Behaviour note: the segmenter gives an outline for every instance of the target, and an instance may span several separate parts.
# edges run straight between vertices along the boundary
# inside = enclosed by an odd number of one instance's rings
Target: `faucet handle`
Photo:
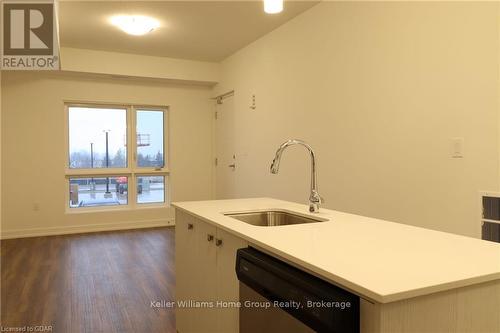
[[[309,211],[312,213],[318,213],[319,211],[319,203],[310,203],[309,207]]]
[[[312,190],[311,195],[309,199],[310,203],[309,207],[309,211],[312,213],[318,213],[319,211],[319,207],[324,201],[324,200],[321,196],[316,190]]]
[[[319,204],[324,202],[324,200],[320,194],[315,190],[312,190],[309,199],[311,203],[317,203]]]

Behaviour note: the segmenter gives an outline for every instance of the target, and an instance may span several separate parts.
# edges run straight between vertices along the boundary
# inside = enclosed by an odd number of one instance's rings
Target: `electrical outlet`
[[[454,158],[463,158],[464,156],[463,149],[464,151],[464,138],[460,137],[456,137],[458,138],[452,138],[451,141],[451,157]]]

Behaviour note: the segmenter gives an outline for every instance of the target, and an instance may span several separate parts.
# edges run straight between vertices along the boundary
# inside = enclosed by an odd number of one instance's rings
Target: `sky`
[[[78,151],[86,151],[90,153],[90,143],[94,143],[94,152],[104,154],[106,149],[105,142],[105,130],[109,131],[109,152],[112,157],[120,148],[125,150],[126,136],[126,109],[107,109],[99,108],[69,107],[69,129],[70,153]],[[138,152],[144,155],[156,155],[158,151],[163,151],[163,112],[142,110],[137,110],[137,133],[150,134],[150,146],[144,147],[140,147]]]

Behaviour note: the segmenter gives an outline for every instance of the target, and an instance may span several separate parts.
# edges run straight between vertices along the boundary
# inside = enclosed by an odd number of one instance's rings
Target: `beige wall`
[[[2,171],[3,217],[2,236],[7,237],[66,232],[119,228],[165,223],[173,217],[173,209],[147,209],[101,213],[67,214],[65,198],[65,172],[64,117],[63,100],[141,104],[170,106],[169,113],[171,186],[172,200],[191,200],[210,199],[212,195],[212,114],[209,110],[213,104],[209,99],[211,92],[210,88],[197,86],[173,85],[126,79],[107,79],[100,77],[77,76],[60,73],[22,72],[2,72],[2,152],[3,156]],[[34,210],[35,203],[39,205],[39,211]]]
[[[301,202],[307,202],[309,182],[309,163],[307,154],[298,147],[284,153],[279,175],[270,175],[269,166],[278,145],[288,138],[303,138],[317,150],[320,192],[326,200],[325,207],[444,231],[473,236],[479,236],[478,190],[497,190],[499,182],[498,97],[499,55],[498,3],[452,2],[431,3],[401,2],[323,2],[225,60],[221,82],[216,88],[216,93],[235,89],[235,120],[237,168],[236,173],[236,197],[269,196]],[[452,159],[450,138],[463,137],[465,141],[465,159]],[[257,110],[249,109],[252,93],[256,94]]]
[[[61,47],[61,69],[64,71],[116,75],[124,75],[134,77],[175,80],[183,82],[194,82],[198,84],[213,85],[219,81],[220,69],[220,63],[188,60],[151,56],[131,54],[94,50],[80,49]]]

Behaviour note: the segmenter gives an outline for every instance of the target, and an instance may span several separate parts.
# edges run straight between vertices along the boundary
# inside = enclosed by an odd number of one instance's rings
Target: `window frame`
[[[72,101],[64,101],[64,120],[65,164],[65,213],[106,212],[120,210],[127,210],[153,208],[163,208],[170,207],[170,171],[169,166],[170,162],[169,129],[169,107],[152,105],[92,102]],[[80,169],[76,168],[70,168],[69,135],[69,109],[73,107],[96,108],[113,108],[126,110],[126,131],[127,167],[121,168],[84,168]],[[128,177],[128,201],[127,205],[86,207],[71,208],[69,203],[70,197],[69,191],[71,178],[105,177],[116,177],[119,176],[124,176]],[[163,152],[164,164],[162,168],[144,167],[137,166],[137,135],[136,131],[137,117],[137,111],[154,111],[163,112]],[[152,203],[137,203],[137,178],[142,176],[164,176],[164,202]]]

